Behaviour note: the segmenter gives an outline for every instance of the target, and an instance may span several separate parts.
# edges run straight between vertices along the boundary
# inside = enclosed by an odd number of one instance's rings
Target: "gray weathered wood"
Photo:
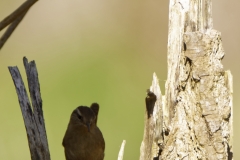
[[[225,55],[221,38],[221,33],[213,29],[212,16],[212,4],[211,0],[170,0],[169,11],[169,25],[168,48],[168,78],[166,82],[165,89],[166,97],[162,96],[160,103],[162,107],[159,114],[153,114],[152,120],[145,119],[145,124],[144,137],[141,146],[140,160],[151,160],[156,159],[167,160],[190,159],[215,160],[219,159],[224,160],[233,160],[233,155],[232,148],[233,128],[232,123],[233,119],[232,92],[233,94],[232,83],[232,76],[230,71],[224,71],[221,61]],[[153,141],[154,134],[157,127],[163,127],[159,129],[161,135]],[[156,115],[162,115],[161,121],[154,121]],[[153,155],[153,148],[157,143],[158,151]],[[158,85],[150,89],[156,94],[154,91],[158,90]],[[159,153],[159,157],[155,158],[157,153]],[[155,107],[158,105],[156,101]]]
[[[8,67],[14,83],[18,97],[19,102],[23,117],[27,134],[29,147],[30,149],[31,155],[31,159],[34,160],[50,160],[50,154],[49,152],[47,139],[42,108],[42,101],[40,92],[40,88],[38,79],[38,75],[36,65],[34,61],[31,61],[29,64],[27,60],[24,56],[23,60],[27,76],[32,105],[32,109],[31,107],[27,93],[20,73],[17,66],[12,67]],[[33,107],[33,112],[32,110]]]

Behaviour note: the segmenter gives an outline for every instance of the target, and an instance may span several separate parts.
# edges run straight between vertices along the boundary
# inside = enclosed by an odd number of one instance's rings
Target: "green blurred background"
[[[0,160],[30,160],[30,157],[25,129],[15,89],[7,67],[18,65],[26,85],[26,78],[22,60],[23,56],[36,61],[39,75],[47,133],[52,160],[64,160],[63,148],[61,144],[72,110],[81,105],[89,105],[93,102],[98,102],[100,106],[100,112],[98,124],[104,135],[106,143],[105,160],[116,160],[123,138],[127,141],[125,149],[124,160],[135,160],[139,158],[139,150],[143,134],[144,101],[146,89],[151,85],[153,71],[156,72],[160,80],[160,85],[164,94],[164,85],[167,74],[167,45],[168,23],[168,0],[100,0],[96,1],[92,0],[39,0],[32,8],[0,52]],[[240,120],[238,116],[240,109],[237,107],[240,103],[239,95],[240,85],[236,82],[240,81],[239,66],[240,57],[239,52],[240,32],[239,27],[240,1],[213,0],[214,14],[214,28],[222,32],[222,37],[226,55],[223,61],[224,67],[232,71],[234,78],[234,135],[235,159],[240,159],[239,146],[239,137],[240,131],[238,127]],[[0,20],[17,8],[25,0],[0,0]]]

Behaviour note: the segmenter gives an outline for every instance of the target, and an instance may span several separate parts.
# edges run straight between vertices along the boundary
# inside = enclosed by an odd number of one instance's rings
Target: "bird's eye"
[[[80,120],[82,120],[82,116],[78,114],[79,115],[77,115]]]

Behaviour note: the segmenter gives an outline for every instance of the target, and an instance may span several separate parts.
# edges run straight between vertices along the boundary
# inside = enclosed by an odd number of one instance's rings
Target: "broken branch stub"
[[[40,88],[38,79],[38,75],[35,62],[33,61],[32,60],[29,64],[26,58],[24,56],[24,59],[23,59],[27,76],[29,87],[30,97],[31,95],[32,109],[31,107],[29,99],[20,73],[17,66],[13,67],[8,67],[14,83],[18,97],[19,102],[23,117],[26,130],[28,139],[29,149],[30,147],[31,159],[34,160],[50,160],[50,155],[48,147],[47,137],[46,132],[44,120],[42,108],[42,101],[40,92]]]
[[[166,97],[162,96],[160,110],[159,114],[155,114],[158,98],[157,91],[151,90],[157,97],[157,101],[154,107],[153,116],[148,119],[145,118],[145,125],[144,136],[141,148],[141,160],[152,160],[153,158],[162,160],[183,159],[210,159],[233,160],[232,146],[233,130],[233,116],[232,95],[233,91],[232,86],[232,76],[230,71],[224,71],[221,61],[225,54],[223,48],[220,32],[213,29],[212,18],[212,4],[211,0],[170,0],[169,11],[168,59],[168,77],[165,86]],[[158,146],[158,158],[152,152],[156,143]],[[154,138],[156,131],[160,132],[157,144]],[[155,115],[162,115],[156,122]]]
[[[159,155],[160,148],[162,145],[163,140],[162,135],[163,122],[162,117],[163,119],[162,110],[162,97],[159,84],[158,79],[155,73],[154,72],[152,86],[151,85],[150,90],[147,91],[147,96],[145,100],[146,102],[145,124],[144,131],[143,142],[142,140],[140,151],[140,160],[152,160],[153,158],[157,158]]]

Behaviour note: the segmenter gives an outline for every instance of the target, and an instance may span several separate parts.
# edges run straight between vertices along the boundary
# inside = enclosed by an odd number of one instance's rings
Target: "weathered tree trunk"
[[[150,89],[157,97],[152,116],[149,118],[145,117],[145,126],[143,142],[142,141],[140,160],[146,160],[159,159],[166,160],[189,159],[216,160],[220,159],[229,160],[233,160],[232,143],[233,132],[232,123],[233,118],[232,107],[232,76],[230,71],[224,71],[221,62],[224,56],[224,52],[222,44],[220,32],[213,29],[212,16],[212,4],[211,0],[170,0],[169,11],[168,59],[168,78],[165,87],[166,96],[161,96],[161,92],[158,84],[156,75],[154,73],[153,83]]]
[[[26,72],[28,83],[30,95],[31,96],[32,108],[31,107],[30,103],[24,84],[20,73],[17,66],[13,67],[9,67],[9,70],[11,74],[16,90],[24,121],[26,129],[28,140],[28,142],[31,154],[31,159],[34,160],[50,160],[50,155],[48,147],[48,143],[47,138],[45,126],[43,113],[42,106],[42,101],[40,91],[40,87],[38,79],[38,75],[36,65],[34,61],[31,61],[29,64],[28,61],[24,56],[23,60]]]

